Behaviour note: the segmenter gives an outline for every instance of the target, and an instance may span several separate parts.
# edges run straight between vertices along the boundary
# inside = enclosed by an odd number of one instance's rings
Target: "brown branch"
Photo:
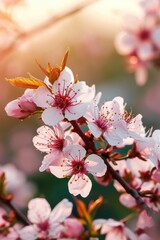
[[[95,152],[96,150],[94,143],[95,142],[91,142],[88,138],[83,132],[75,120],[74,120],[70,122],[72,125],[74,129],[73,131],[74,131],[81,137],[85,144],[87,149],[89,150],[89,149]]]
[[[17,43],[21,42],[29,38],[33,37],[38,34],[45,30],[46,30],[62,20],[67,18],[75,14],[83,9],[96,2],[100,0],[88,0],[86,1],[81,2],[83,3],[78,4],[71,9],[65,11],[56,15],[52,16],[51,18],[44,22],[40,24],[25,32],[22,32],[18,33],[13,42],[6,48],[0,52],[1,56],[3,55],[5,56],[13,50],[17,45]]]

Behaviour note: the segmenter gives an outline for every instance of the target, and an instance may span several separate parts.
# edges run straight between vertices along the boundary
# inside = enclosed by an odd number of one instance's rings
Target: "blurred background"
[[[116,53],[114,46],[115,37],[122,27],[122,15],[127,11],[137,11],[136,0],[91,0],[84,1],[80,0],[73,1],[69,0],[0,0],[0,81],[1,85],[0,98],[0,165],[8,165],[2,167],[7,169],[8,173],[8,181],[9,189],[15,193],[17,205],[23,208],[29,200],[34,196],[45,196],[52,206],[53,206],[65,197],[73,201],[72,196],[69,195],[67,187],[67,180],[57,179],[51,175],[46,173],[40,173],[38,170],[43,157],[33,146],[32,139],[36,134],[36,129],[43,124],[36,116],[22,121],[8,117],[4,110],[5,107],[8,102],[22,95],[25,90],[12,87],[4,78],[12,78],[20,76],[27,77],[27,72],[40,79],[44,80],[44,75],[36,64],[36,58],[43,67],[49,62],[53,65],[61,62],[61,60],[67,48],[70,47],[70,52],[67,65],[71,68],[74,74],[78,74],[80,80],[85,80],[88,85],[96,84],[97,91],[103,92],[102,103],[107,100],[111,100],[117,96],[122,96],[127,104],[128,109],[135,114],[142,113],[144,125],[148,127],[154,126],[155,129],[160,127],[160,109],[159,105],[160,99],[160,89],[159,70],[154,70],[150,71],[147,83],[141,87],[137,86],[133,74],[128,73],[123,58]],[[90,195],[84,200],[87,204],[91,199],[96,199],[100,195],[105,196],[105,201],[98,213],[96,217],[112,217],[119,219],[125,216],[127,210],[118,204],[118,195],[112,187],[104,187],[95,182]],[[13,183],[10,186],[9,180]]]

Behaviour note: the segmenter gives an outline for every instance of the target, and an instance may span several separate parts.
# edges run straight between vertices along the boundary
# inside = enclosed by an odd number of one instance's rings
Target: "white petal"
[[[60,238],[60,234],[65,230],[65,226],[61,224],[53,222],[53,224],[51,221],[48,235],[49,240],[50,239],[57,239],[62,240],[62,238]]]
[[[123,32],[119,34],[116,40],[115,45],[117,50],[120,54],[125,55],[130,54],[136,47],[137,39],[135,35],[130,33],[124,32]]]
[[[57,124],[62,120],[64,119],[64,117],[61,110],[59,109],[50,107],[50,108],[45,109],[43,113],[42,114],[42,119],[44,123],[48,125],[53,126]]]
[[[91,180],[88,178],[89,177],[83,174],[82,176],[74,175],[73,175],[69,181],[68,185],[69,191],[69,192],[75,196],[77,196],[79,194],[83,197],[87,197],[89,195],[92,185]]]
[[[61,165],[59,166],[50,166],[49,168],[51,173],[57,177],[58,178],[63,178],[67,177],[71,175],[71,167],[69,166]]]
[[[152,44],[149,42],[142,42],[137,50],[137,54],[142,61],[144,61],[152,59],[154,56],[154,52]]]
[[[64,153],[67,159],[71,160],[69,161],[75,160],[79,160],[83,159],[86,155],[86,151],[81,145],[77,144],[78,145],[71,145],[67,146],[64,150]]]
[[[36,240],[38,237],[38,233],[37,232],[32,225],[28,226],[27,226],[20,230],[19,233],[21,239],[24,240]]]
[[[90,154],[92,155],[89,155],[85,161],[86,165],[86,167],[87,171],[95,176],[100,177],[104,175],[106,173],[107,167],[104,163],[104,160],[98,156],[94,154]]]
[[[36,224],[43,222],[47,220],[51,211],[50,205],[49,204],[45,199],[41,198],[36,198],[34,199],[33,199],[29,202],[28,207],[28,219],[33,223],[38,223]]]
[[[73,204],[66,199],[64,199],[56,205],[52,211],[50,215],[49,223],[50,221],[50,223],[55,222],[63,222],[66,218],[70,216],[72,211],[73,205]]]
[[[83,116],[84,116],[87,110],[87,104],[85,103],[81,103],[77,104],[78,105],[68,107],[65,111],[65,116],[69,121],[78,119]]]
[[[35,94],[33,96],[33,100],[37,106],[44,108],[49,106],[48,102],[49,102],[53,99],[50,96],[51,94],[49,90],[45,87],[39,87],[35,92]]]
[[[146,83],[148,74],[147,75],[147,70],[145,66],[140,65],[140,67],[139,65],[135,72],[135,79],[137,84],[141,86],[142,86]]]
[[[74,82],[74,77],[72,72],[70,68],[66,67],[65,67],[63,71],[61,72],[59,77],[57,81],[54,82],[53,87],[52,89],[54,93],[56,93],[61,92],[59,93],[63,94],[64,90],[65,89],[69,87],[71,88]]]
[[[61,162],[63,155],[61,152],[57,151],[58,152],[54,151],[53,153],[47,154],[44,158],[42,162],[42,164],[39,169],[40,172],[42,172],[48,169],[50,165],[60,165],[61,163]]]
[[[152,36],[151,36],[154,42],[157,46],[158,47],[160,47],[160,27],[155,27],[157,28],[153,29]]]
[[[93,135],[94,136],[97,138],[101,136],[102,132],[102,131],[96,124],[92,122],[88,122],[87,125],[88,123],[88,127],[91,132]]]

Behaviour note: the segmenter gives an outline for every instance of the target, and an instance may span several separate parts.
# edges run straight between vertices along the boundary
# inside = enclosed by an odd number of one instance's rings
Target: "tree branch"
[[[94,143],[95,142],[91,142],[88,138],[83,132],[75,120],[74,120],[69,123],[71,123],[73,127],[75,132],[81,137],[85,144],[87,149],[89,149],[95,152],[96,150]]]
[[[34,27],[26,32],[19,32],[15,38],[13,42],[11,42],[11,44],[0,52],[2,57],[3,54],[5,56],[13,50],[17,45],[17,43],[21,42],[29,38],[33,37],[38,34],[45,30],[46,30],[62,20],[71,16],[75,14],[83,9],[96,2],[100,0],[88,0],[86,1],[81,2],[83,3],[78,4],[71,9],[65,11],[56,15],[52,16],[51,18],[44,22]]]

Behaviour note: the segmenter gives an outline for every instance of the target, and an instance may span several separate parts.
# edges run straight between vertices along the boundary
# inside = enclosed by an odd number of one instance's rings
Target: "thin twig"
[[[19,43],[36,35],[43,32],[45,30],[46,30],[62,20],[67,18],[75,14],[83,9],[96,2],[100,0],[86,0],[88,1],[84,1],[70,9],[58,14],[51,17],[51,18],[44,22],[40,24],[25,32],[22,32],[18,33],[13,42],[6,48],[0,52],[2,57],[3,54],[5,56],[13,50]]]
[[[18,220],[25,225],[29,225],[30,224],[26,217],[25,216],[20,210],[16,208],[14,204],[9,201],[5,201],[5,200],[1,198],[0,201],[9,208],[14,211]]]
[[[111,174],[113,178],[114,179],[116,180],[123,186],[127,193],[129,193],[132,197],[136,199],[138,203],[143,209],[147,211],[148,215],[152,215],[153,217],[154,213],[146,204],[141,197],[137,190],[136,190],[129,186],[127,182],[121,177],[117,171],[115,171],[107,160],[107,159],[104,158],[104,160],[108,168],[108,169]]]

